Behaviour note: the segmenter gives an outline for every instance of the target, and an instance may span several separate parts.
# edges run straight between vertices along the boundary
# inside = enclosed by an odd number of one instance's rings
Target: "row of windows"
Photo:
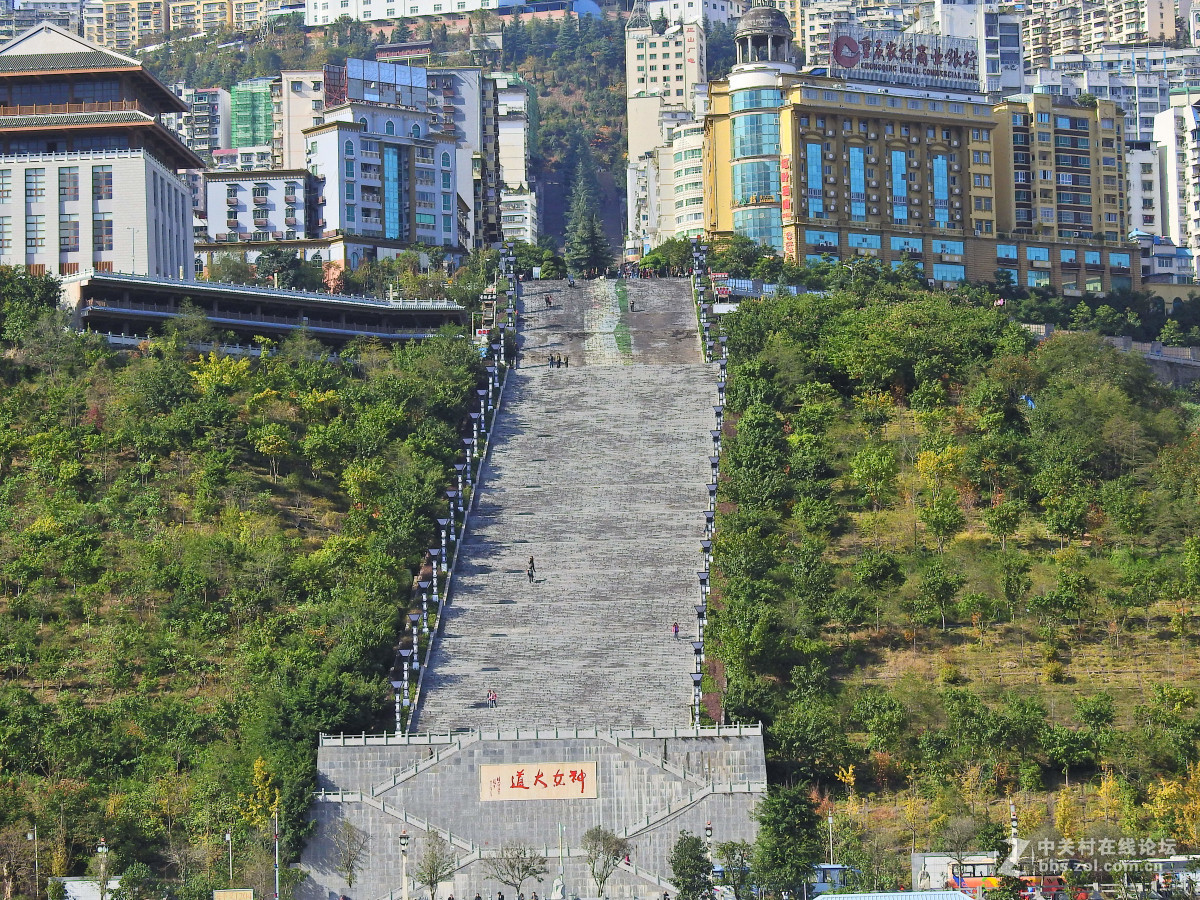
[[[850,248],[882,249],[882,238],[879,234],[849,233],[847,237],[847,243]],[[890,236],[890,250],[898,252],[923,252],[923,239],[918,237]],[[839,242],[838,232],[809,229],[805,233],[805,241],[811,245],[825,246],[829,245],[837,246]],[[935,254],[964,254],[965,246],[963,241],[932,239],[931,244],[931,252]]]
[[[1082,253],[1082,261],[1087,265],[1102,265],[1102,252],[1097,250],[1082,250],[1062,248],[1059,251],[1059,262],[1072,263],[1079,262]],[[1028,246],[1026,250],[1026,260],[1033,262],[1049,262],[1051,250],[1045,247]],[[997,244],[996,251],[998,260],[1015,260],[1019,257],[1017,245],[1005,244]],[[1108,252],[1109,265],[1119,267],[1129,267],[1131,260],[1131,254],[1122,252]]]
[[[928,110],[934,112],[947,112],[953,115],[966,115],[967,104],[932,100],[926,101],[911,98],[906,100],[892,96],[881,96],[877,94],[861,94],[847,91],[844,95],[837,91],[821,91],[807,88],[801,93],[804,99],[838,102],[843,100],[849,104],[863,103],[870,106],[885,106],[889,108],[906,108],[910,110]],[[971,103],[972,115],[991,117],[991,107]]]
[[[59,252],[78,252],[80,248],[80,223],[78,214],[59,214]],[[96,213],[92,220],[93,251],[111,251],[113,247],[113,219],[111,213]],[[36,252],[46,248],[46,216],[41,214],[29,214],[25,218],[26,251]],[[0,250],[12,250],[12,216],[0,216]]]
[[[80,199],[80,168],[75,166],[57,168],[58,196],[60,201],[71,201]],[[29,202],[44,200],[47,192],[47,168],[30,168],[25,170],[24,180],[25,200]],[[92,188],[92,200],[113,199],[113,174],[111,165],[91,166]],[[12,191],[13,169],[0,169],[0,204],[12,201]]]

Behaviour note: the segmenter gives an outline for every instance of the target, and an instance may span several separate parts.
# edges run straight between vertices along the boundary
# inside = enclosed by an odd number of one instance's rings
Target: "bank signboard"
[[[978,46],[974,39],[874,29],[854,24],[834,25],[831,33],[829,74],[833,77],[850,80],[978,93],[980,84]]]

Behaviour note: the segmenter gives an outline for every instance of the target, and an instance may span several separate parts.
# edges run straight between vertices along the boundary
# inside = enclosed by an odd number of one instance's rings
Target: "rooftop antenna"
[[[626,25],[626,29],[645,28],[649,28],[651,24],[646,5],[646,0],[635,0]]]

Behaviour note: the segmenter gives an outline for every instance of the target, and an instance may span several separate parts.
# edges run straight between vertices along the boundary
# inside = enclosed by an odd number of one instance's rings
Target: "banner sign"
[[[598,798],[596,762],[573,763],[536,763],[489,765],[480,765],[480,801],[594,799]]]
[[[929,34],[915,34],[871,28],[856,24],[839,24],[832,27],[830,38],[830,76],[851,81],[862,81],[935,88],[977,93],[980,89],[980,62],[976,40],[972,39]]]

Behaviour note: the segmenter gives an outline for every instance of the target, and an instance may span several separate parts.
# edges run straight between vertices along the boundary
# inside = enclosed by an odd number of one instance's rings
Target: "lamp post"
[[[718,483],[715,480],[707,485],[709,497],[709,507],[710,511],[715,511],[716,496],[718,489]]]
[[[489,394],[485,388],[476,389],[476,393],[479,398],[479,412],[481,419],[481,426],[482,430],[485,434],[489,431],[488,422],[486,418],[486,403],[485,398]]]
[[[722,428],[723,424],[723,404],[713,406],[713,410],[716,418],[718,428]]]
[[[407,875],[407,850],[409,841],[409,837],[406,830],[403,830],[399,840],[402,858],[402,900],[409,900],[409,889]]]
[[[700,543],[701,550],[704,556],[706,567],[711,564],[712,541],[708,540],[702,540]]]
[[[35,885],[34,898],[36,900],[40,892],[40,860],[39,845],[37,824],[35,820],[32,825],[32,830],[27,832],[26,839],[33,842],[35,854]]]
[[[421,619],[421,614],[414,612],[409,614],[409,619],[411,627],[413,639],[413,658],[411,666],[414,672],[420,668],[419,660],[418,641],[418,625]]]
[[[703,632],[706,621],[706,604],[698,604],[694,607],[697,614],[697,625],[698,623],[697,639],[703,641]]]
[[[703,603],[707,604],[709,575],[706,571],[699,571],[697,574],[700,587],[701,597]]]
[[[454,467],[456,474],[456,478],[457,490],[461,496],[463,493],[463,489],[464,469],[466,469],[466,464],[462,463],[455,463]]]
[[[718,479],[719,471],[719,457],[714,455],[708,457],[712,471],[712,480],[715,481]]]
[[[398,734],[402,731],[401,718],[401,690],[407,700],[407,687],[406,668],[404,668],[404,677],[397,678],[394,669],[390,683],[394,691],[395,732]]]
[[[440,551],[432,547],[429,551],[432,558],[433,578],[432,591],[433,589],[433,601],[435,605],[440,607],[440,595],[438,579],[439,559]],[[425,634],[429,633],[428,623],[427,606],[423,601],[423,630]]]
[[[481,417],[480,413],[473,412],[469,414],[472,424],[472,436],[470,440],[472,445],[471,450],[473,455],[473,446],[478,443],[480,431],[481,430],[480,423]]]
[[[100,879],[99,890],[100,900],[105,900],[107,893],[107,859],[108,851],[106,840],[102,837],[100,840],[96,851],[99,857]],[[232,865],[231,863],[230,874],[230,881],[232,881]]]
[[[436,520],[439,525],[439,532],[442,550],[445,551],[448,545],[448,526],[452,523],[452,518],[439,518]],[[451,507],[451,515],[453,515],[453,504]]]
[[[451,540],[457,542],[458,538],[455,532],[454,516],[456,511],[461,515],[463,511],[463,500],[460,492],[449,488],[446,492],[447,499],[450,503],[451,519]]]
[[[715,360],[714,349],[714,342],[711,340],[705,340],[706,360],[711,361]],[[706,336],[707,338],[707,331]]]
[[[465,473],[468,486],[473,485],[473,468],[472,464],[473,458],[473,447],[476,440],[472,437],[464,437],[462,440],[464,446],[465,460]]]
[[[694,724],[698,729],[700,722],[701,692],[701,684],[703,676],[700,672],[691,673],[691,677],[693,681],[694,690],[693,707]]]
[[[712,835],[713,831],[711,821],[706,823],[705,829],[706,849],[711,877],[713,870],[712,841]]]
[[[718,395],[718,399],[721,404],[724,404],[725,400],[725,394],[726,380],[719,380],[716,384]]]
[[[229,885],[232,886],[233,872],[233,862],[232,829],[230,828],[225,834],[225,838],[228,848]]]
[[[705,537],[710,539],[713,537],[715,512],[712,510],[707,510],[705,513],[706,524],[705,525]]]
[[[703,642],[698,640],[692,642],[695,664],[697,673],[702,673],[703,669],[704,656],[703,655]]]
[[[492,412],[494,408],[494,395],[497,385],[497,366],[493,364],[485,367],[488,374],[488,411]],[[500,345],[492,344],[493,348],[498,348]],[[495,354],[495,349],[493,349],[493,353]]]
[[[710,435],[712,439],[714,447],[714,452],[719,456],[721,449],[721,440],[722,432],[718,429],[710,430]]]
[[[721,357],[724,361],[728,356],[727,343],[728,337],[723,335],[718,338],[721,350]]]

